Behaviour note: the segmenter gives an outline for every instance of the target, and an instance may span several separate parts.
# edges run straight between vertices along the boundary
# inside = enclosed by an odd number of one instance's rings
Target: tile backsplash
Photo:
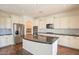
[[[79,35],[79,29],[40,29],[39,32],[48,32],[53,33],[64,34],[68,34]]]
[[[8,29],[4,28],[5,29],[0,28],[0,35],[11,35],[12,33],[12,29]]]

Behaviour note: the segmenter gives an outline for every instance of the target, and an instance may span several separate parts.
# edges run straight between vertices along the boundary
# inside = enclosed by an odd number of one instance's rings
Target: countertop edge
[[[79,35],[71,34],[66,34],[56,33],[52,33],[44,32],[46,33],[42,32],[37,32],[39,33],[46,34],[50,34],[61,35],[68,36],[72,36],[79,37]]]
[[[46,44],[51,44],[53,43],[49,43],[37,41],[24,38],[22,39],[26,40],[36,42]]]

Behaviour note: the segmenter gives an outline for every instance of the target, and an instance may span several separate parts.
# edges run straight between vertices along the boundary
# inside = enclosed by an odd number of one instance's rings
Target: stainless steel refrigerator
[[[22,24],[14,23],[13,26],[13,33],[15,44],[20,43],[22,43],[22,40],[24,36],[24,25]]]

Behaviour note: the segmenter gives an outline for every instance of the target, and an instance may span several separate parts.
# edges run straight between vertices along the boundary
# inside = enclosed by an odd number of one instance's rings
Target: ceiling
[[[79,8],[79,5],[75,5],[74,3],[74,5],[68,4],[0,4],[0,11],[1,11],[12,14],[20,15],[25,16],[38,17],[45,16],[58,13],[68,11]]]

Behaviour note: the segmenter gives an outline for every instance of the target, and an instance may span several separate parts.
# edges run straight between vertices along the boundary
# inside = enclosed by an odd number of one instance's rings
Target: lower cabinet
[[[41,35],[52,36],[59,37],[58,42],[59,45],[72,48],[79,49],[79,37],[73,36],[60,35],[50,34],[38,34]]]
[[[79,37],[71,36],[69,38],[69,47],[77,49],[79,49]]]
[[[0,48],[10,45],[14,44],[13,36],[11,35],[3,35],[5,36],[0,36]]]
[[[28,51],[34,55],[57,55],[57,46],[58,40],[57,40],[51,44],[39,43],[40,42],[31,41],[24,39],[23,40],[23,48]]]
[[[58,44],[64,46],[68,46],[69,44],[69,37],[67,36],[62,36],[62,34],[59,38]]]
[[[79,37],[73,36],[60,36],[59,39],[58,44],[63,46],[72,48],[79,49]]]

